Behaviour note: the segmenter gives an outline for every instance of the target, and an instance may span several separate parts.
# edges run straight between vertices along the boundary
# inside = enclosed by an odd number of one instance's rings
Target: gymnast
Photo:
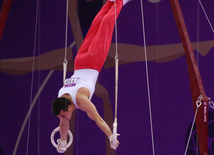
[[[87,113],[88,117],[96,122],[97,126],[108,136],[110,143],[110,148],[115,149],[119,146],[119,142],[120,141],[116,140],[116,146],[113,146],[113,136],[112,132],[107,124],[101,117],[98,113],[96,108],[92,102],[90,101],[95,90],[95,86],[99,73],[101,70],[107,57],[111,42],[115,23],[115,10],[114,1],[116,1],[116,16],[117,18],[122,8],[129,0],[108,0],[107,2],[101,9],[94,19],[88,32],[79,50],[74,62],[74,74],[70,78],[65,80],[65,85],[60,89],[58,93],[58,97],[52,103],[52,108],[53,114],[57,116],[60,120],[60,139],[58,140],[58,144],[57,151],[60,153],[64,153],[66,150],[67,139],[67,135],[69,128],[69,120],[71,119],[73,111],[76,109],[79,109]]]

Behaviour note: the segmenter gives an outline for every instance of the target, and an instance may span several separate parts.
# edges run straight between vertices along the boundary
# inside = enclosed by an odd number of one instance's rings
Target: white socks
[[[130,0],[123,0],[123,7],[128,1]]]
[[[131,0],[123,0],[123,6],[129,1]],[[114,2],[116,0],[110,0],[108,1]]]

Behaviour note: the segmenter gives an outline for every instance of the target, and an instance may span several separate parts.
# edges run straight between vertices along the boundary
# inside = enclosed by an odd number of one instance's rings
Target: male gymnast
[[[108,137],[110,141],[110,148],[115,149],[119,146],[119,141],[117,140],[115,148],[113,145],[113,136],[112,132],[107,124],[101,117],[98,113],[96,108],[92,102],[90,101],[95,90],[95,86],[99,73],[101,70],[107,57],[111,42],[115,23],[115,10],[114,1],[116,1],[116,17],[118,17],[120,12],[122,8],[129,0],[108,0],[106,4],[103,6],[94,19],[88,32],[79,50],[74,62],[74,74],[68,79],[66,79],[65,85],[59,90],[58,97],[52,103],[52,110],[55,115],[60,119],[60,138],[58,141],[58,146],[57,150],[59,153],[63,153],[66,151],[67,139],[67,133],[69,129],[69,120],[71,119],[73,111],[76,109],[79,109],[87,113],[87,114],[90,119],[95,121],[97,125]]]

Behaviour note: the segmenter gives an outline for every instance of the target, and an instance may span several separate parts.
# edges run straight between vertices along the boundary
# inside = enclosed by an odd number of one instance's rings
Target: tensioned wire
[[[118,93],[118,53],[117,38],[117,24],[116,9],[116,1],[114,2],[115,8],[115,118],[117,118],[117,107]]]
[[[115,114],[113,126],[113,146],[116,151],[117,135],[118,135],[117,132],[117,110],[118,94],[118,60],[119,62],[118,58],[118,54],[117,39],[117,20],[116,7],[117,3],[116,5],[116,0],[114,1],[115,15]]]
[[[201,7],[206,18],[213,33],[214,35],[214,30],[212,25],[206,12],[204,8],[202,2],[201,4],[201,0],[198,0]]]
[[[154,137],[153,132],[153,128],[152,115],[151,102],[150,93],[149,78],[148,64],[147,55],[146,40],[145,31],[144,16],[143,5],[143,1],[141,0],[141,12],[142,22],[143,38],[144,49],[145,57],[146,74],[147,84],[148,100],[149,108],[150,124],[152,144],[152,147],[153,155],[155,155]]]
[[[34,42],[33,56],[32,69],[31,85],[30,98],[30,103],[29,107],[30,106],[32,105],[33,91],[34,77],[35,61],[36,46],[37,44],[37,37],[38,21],[38,16],[39,4],[39,0],[37,0],[36,12],[35,23]],[[28,155],[29,147],[30,130],[31,120],[31,115],[30,113],[28,120],[28,127],[27,142],[26,151],[26,155]]]
[[[193,120],[190,131],[186,146],[184,155],[188,154],[187,153],[190,141],[193,130],[193,129],[195,122],[198,110],[198,109],[200,105],[199,106],[196,102],[196,107],[197,107],[195,112]],[[198,6],[197,17],[197,52],[198,50],[197,55],[197,66],[199,66],[199,35],[200,25],[199,12],[199,8]],[[206,20],[207,20],[212,32],[214,33],[214,30],[212,25],[206,12],[201,1],[202,0],[198,0],[199,3],[198,3],[201,7],[204,14],[206,18]],[[198,155],[198,151],[194,152]],[[196,144],[197,145],[198,145],[197,141]]]
[[[63,66],[63,84],[64,86],[66,77],[67,69],[67,64],[68,64],[67,60],[66,56],[67,58],[67,40],[68,36],[67,38],[68,33],[67,35],[68,31],[68,0],[65,1],[67,1],[66,6],[66,20],[65,35],[65,52]]]

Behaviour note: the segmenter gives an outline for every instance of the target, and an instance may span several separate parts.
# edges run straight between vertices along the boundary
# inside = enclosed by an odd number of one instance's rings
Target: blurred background
[[[154,141],[154,148],[157,155],[179,155],[184,153],[190,128],[194,115],[192,96],[186,58],[175,21],[171,6],[169,1],[143,0],[143,14],[145,25],[145,33],[148,61],[149,93],[146,77],[146,70],[144,48],[141,5],[141,0],[132,0],[123,7],[117,22],[117,35],[119,62],[118,123],[118,129],[120,145],[116,152],[109,148],[109,141],[102,131],[96,126],[95,122],[91,121],[83,111],[76,110],[70,125],[74,138],[72,146],[68,150],[66,154],[83,155],[100,155],[107,154],[130,155],[137,154],[151,155],[152,151],[151,125],[149,115],[149,107],[148,92],[151,100]],[[58,91],[63,85],[63,79],[62,64],[65,56],[66,24],[66,1],[46,0],[40,1],[8,0],[0,2],[1,13],[0,18],[0,72],[1,81],[0,88],[0,154],[4,155],[15,154],[19,155],[26,154],[58,154],[50,141],[51,132],[59,125],[59,119],[52,114],[51,107],[52,100],[57,97]],[[214,0],[201,1],[209,19],[210,24],[197,0],[179,0],[202,80],[207,96],[213,99],[214,89],[213,79],[214,75],[214,35],[210,25],[214,25],[214,16],[213,12]],[[106,1],[98,0],[69,0],[67,43],[67,52],[68,67],[67,78],[73,74],[73,61],[94,17]],[[99,76],[95,93],[92,99],[100,114],[112,128],[114,115],[115,83],[114,57],[115,53],[115,34],[113,34],[111,47],[105,64]],[[213,130],[214,110],[208,105],[208,139],[209,155],[214,155],[214,134]],[[194,127],[188,151],[189,155],[198,154],[198,146],[196,132]]]

